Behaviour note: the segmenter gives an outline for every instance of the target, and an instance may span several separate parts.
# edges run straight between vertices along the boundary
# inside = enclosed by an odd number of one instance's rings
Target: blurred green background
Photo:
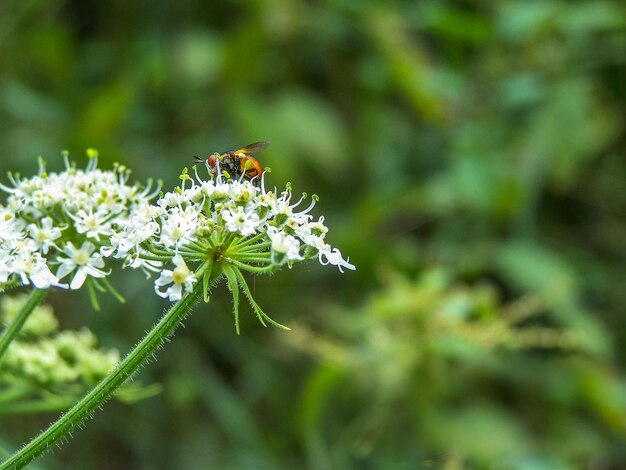
[[[258,159],[273,170],[267,181],[280,188],[289,180],[297,191],[315,192],[322,198],[314,213],[326,216],[330,239],[358,268],[344,275],[313,263],[252,280],[257,301],[292,332],[261,328],[249,310],[242,311],[242,336],[234,335],[229,293],[220,285],[208,306],[202,304],[139,379],[163,384],[162,394],[132,406],[111,402],[63,447],[40,461],[44,468],[136,468],[481,469],[626,469],[626,286],[626,5],[619,0],[381,1],[370,0],[138,1],[7,0],[0,3],[0,169],[34,174],[38,154],[49,160],[49,170],[62,170],[61,149],[68,149],[81,166],[87,146],[98,148],[104,169],[119,160],[134,169],[135,178],[162,177],[165,189],[173,186],[182,167],[193,165],[193,156],[231,149],[261,139],[273,143]],[[139,272],[125,272],[111,280],[128,300],[126,306],[104,298],[102,312],[93,312],[84,293],[57,293],[48,297],[67,329],[86,325],[99,336],[101,345],[127,351],[167,307]],[[16,448],[56,416],[2,419],[1,434]]]

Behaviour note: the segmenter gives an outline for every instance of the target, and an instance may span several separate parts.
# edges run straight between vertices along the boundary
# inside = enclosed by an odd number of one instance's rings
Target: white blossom
[[[350,260],[344,260],[342,256],[340,251],[336,248],[331,247],[329,244],[324,244],[319,250],[319,257],[320,263],[324,265],[329,264],[337,266],[339,270],[343,273],[343,268],[351,270],[356,270],[355,266],[348,261]]]
[[[44,255],[48,253],[50,247],[54,245],[54,241],[61,237],[61,227],[54,227],[52,218],[48,217],[44,217],[40,222],[40,225],[34,224],[30,224],[27,228],[32,239],[35,243],[37,247]]]
[[[32,284],[40,288],[54,286],[74,289],[81,287],[87,276],[102,277],[108,274],[103,258],[117,253],[119,258],[154,234],[159,228],[154,220],[148,221],[157,211],[149,202],[156,194],[149,184],[145,187],[128,184],[129,172],[125,167],[117,166],[108,171],[97,169],[96,151],[89,151],[90,161],[85,169],[78,169],[66,160],[66,171],[48,173],[41,160],[39,174],[29,178],[18,178],[9,174],[10,185],[0,184],[0,189],[9,194],[5,203],[0,205],[0,284],[17,279],[24,284]],[[69,285],[59,283],[58,279],[72,272],[74,276]],[[129,228],[133,224],[142,227],[143,231],[131,230],[137,237],[129,238]]]
[[[74,225],[78,233],[85,234],[89,238],[99,239],[103,236],[110,236],[113,231],[107,220],[112,216],[104,207],[94,210],[92,207],[87,210],[81,209],[76,214],[70,216],[74,221]]]
[[[227,230],[231,232],[236,232],[243,236],[248,236],[254,234],[261,221],[259,215],[252,210],[246,212],[242,206],[237,206],[236,208],[223,211],[222,216]]]
[[[28,285],[32,283],[36,288],[45,289],[52,286],[65,287],[59,283],[59,278],[51,272],[44,258],[37,252],[30,252],[26,249],[18,251],[10,264],[12,272],[16,273],[20,277],[23,284]]]
[[[163,270],[160,276],[155,282],[155,290],[158,295],[171,301],[176,301],[181,299],[183,290],[188,293],[193,289],[193,285],[197,280],[180,255],[175,255],[172,260],[175,266],[174,270]],[[170,285],[164,292],[158,288]]]
[[[326,241],[328,231],[322,216],[315,220],[312,214],[317,198],[303,195],[293,202],[291,186],[280,192],[266,189],[264,177],[253,182],[242,178],[231,180],[218,173],[206,180],[183,171],[181,186],[151,203],[157,192],[149,186],[128,185],[129,171],[118,164],[111,172],[98,169],[96,159],[92,157],[84,171],[66,162],[66,171],[48,174],[41,163],[39,174],[30,178],[17,178],[10,175],[10,185],[0,185],[0,189],[8,193],[6,203],[0,206],[0,285],[14,280],[40,288],[57,287],[77,289],[83,286],[88,277],[102,279],[111,272],[109,262],[142,269],[147,273],[158,273],[154,286],[159,296],[175,301],[190,291],[198,280],[192,270],[227,262],[214,270],[227,276],[231,290],[246,285],[240,271],[271,272],[285,264],[290,265],[315,258],[323,265],[334,265],[341,271],[356,268]],[[270,320],[249,297],[260,318]],[[60,284],[63,278],[69,278],[68,284]],[[175,264],[173,269],[165,269],[169,263]],[[246,296],[250,291],[241,287]]]
[[[70,289],[78,289],[82,286],[88,275],[97,278],[105,277],[108,273],[102,269],[105,265],[101,253],[95,252],[96,246],[90,242],[84,242],[80,248],[76,248],[70,241],[64,247],[63,252],[68,256],[65,258],[60,258],[60,265],[56,274],[59,279],[75,271],[74,276],[70,284]]]
[[[127,226],[127,232],[119,239],[113,238],[112,242],[116,250],[115,256],[126,256],[128,266],[141,266],[141,260],[155,260],[162,256],[174,257],[184,253],[187,262],[199,263],[219,253],[223,253],[227,262],[235,263],[236,269],[270,269],[316,257],[322,265],[332,264],[341,271],[356,268],[341,256],[341,252],[324,241],[329,229],[324,224],[324,218],[314,219],[311,212],[317,200],[314,196],[304,208],[299,208],[308,197],[303,196],[293,203],[291,190],[289,186],[277,196],[276,191],[266,191],[263,178],[259,187],[246,180],[228,180],[218,175],[215,179],[202,180],[196,173],[196,180],[186,177],[180,188],[166,194],[152,206],[155,210],[141,209],[140,213],[145,214],[143,223],[132,223]],[[154,286],[158,294],[171,299],[183,294],[182,283],[172,281],[172,271],[164,269]],[[182,258],[176,258],[181,270],[186,273],[187,265],[182,262]],[[173,283],[165,292],[160,288]]]
[[[278,231],[275,227],[269,227],[267,233],[271,241],[271,248],[273,256],[273,261],[277,264],[283,264],[284,261],[302,260],[303,259],[300,253],[300,242],[293,236],[289,235],[282,231]]]
[[[192,206],[188,206],[184,211],[178,206],[174,206],[171,210],[167,217],[164,221],[162,227],[161,240],[166,247],[177,247],[192,241],[197,228],[198,210]]]

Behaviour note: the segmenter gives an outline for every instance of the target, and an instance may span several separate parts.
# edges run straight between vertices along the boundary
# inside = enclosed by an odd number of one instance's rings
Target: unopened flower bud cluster
[[[26,321],[21,328],[20,335],[28,338],[44,336],[48,335],[58,329],[59,325],[51,307],[45,304],[40,304],[32,311]],[[26,301],[26,295],[23,294],[14,296],[4,295],[0,298],[0,308],[1,316],[0,327],[11,324],[15,320]]]
[[[60,390],[72,384],[87,386],[94,384],[108,374],[120,359],[119,351],[112,349],[97,349],[97,339],[89,329],[58,331],[58,322],[49,306],[43,305],[35,308],[25,324],[19,337],[11,343],[2,359],[0,366],[0,385],[23,384],[42,386],[50,390]],[[9,297],[5,295],[0,302],[2,310],[1,323],[9,324],[26,301],[26,296]]]

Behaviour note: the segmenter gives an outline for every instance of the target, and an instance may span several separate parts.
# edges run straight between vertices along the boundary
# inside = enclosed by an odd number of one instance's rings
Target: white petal
[[[74,289],[72,290],[78,289],[82,286],[87,276],[87,271],[83,268],[79,268],[76,273],[70,285],[70,289]]]
[[[68,274],[72,272],[76,267],[76,265],[72,262],[68,260],[64,260],[64,261],[59,267],[57,271],[56,275],[59,279],[64,277]]]

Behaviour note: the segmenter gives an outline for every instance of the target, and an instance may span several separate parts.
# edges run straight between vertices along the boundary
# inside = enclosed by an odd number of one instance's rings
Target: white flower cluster
[[[210,257],[217,261],[223,261],[237,268],[257,272],[267,272],[279,266],[317,257],[321,264],[332,264],[340,268],[355,269],[339,252],[324,240],[328,231],[322,216],[316,221],[310,213],[315,204],[316,198],[306,207],[299,209],[307,195],[292,203],[292,192],[290,187],[280,193],[266,190],[262,180],[259,188],[247,180],[227,180],[220,176],[215,179],[202,180],[197,174],[195,180],[184,172],[181,187],[162,196],[155,205],[142,207],[136,214],[121,236],[113,241],[116,246],[114,256],[127,258],[127,265],[155,270],[160,269],[159,256],[166,260],[172,260],[175,266],[174,270],[163,270],[155,283],[156,293],[173,301],[180,299],[184,291],[191,291],[196,280],[185,262],[203,261]]]
[[[97,151],[87,150],[90,161],[85,170],[78,169],[66,160],[66,171],[47,174],[41,160],[39,174],[31,178],[10,177],[13,187],[0,185],[9,195],[5,205],[0,207],[0,286],[12,283],[31,284],[38,288],[58,287],[78,289],[89,279],[87,286],[105,287],[116,294],[105,278],[110,272],[108,261],[118,259],[123,265],[159,273],[154,285],[157,294],[172,301],[181,300],[183,293],[192,291],[198,280],[196,276],[203,276],[203,286],[208,287],[212,273],[194,273],[188,263],[195,269],[202,264],[221,265],[214,271],[226,275],[231,290],[239,286],[253,303],[240,269],[258,273],[274,271],[281,266],[316,258],[322,263],[353,270],[354,266],[325,240],[328,230],[322,217],[315,219],[311,213],[317,198],[305,205],[306,194],[293,203],[290,185],[283,191],[265,190],[264,177],[258,183],[245,179],[233,180],[220,175],[204,180],[195,173],[195,179],[183,171],[181,186],[161,196],[155,203],[151,203],[158,190],[128,184],[129,170],[117,165],[111,172],[97,169]],[[168,263],[173,263],[173,269],[164,269]]]
[[[103,278],[110,272],[105,265],[110,239],[123,230],[137,209],[146,205],[156,194],[150,191],[150,184],[146,187],[127,184],[129,172],[124,166],[116,166],[112,171],[104,171],[97,168],[97,152],[91,149],[86,152],[91,159],[85,170],[79,169],[69,163],[65,154],[66,170],[59,173],[47,173],[41,159],[38,175],[27,179],[9,175],[13,187],[0,185],[1,189],[9,194],[5,205],[0,206],[0,285],[13,281],[43,289],[52,286],[74,289],[80,288],[88,277]],[[68,277],[69,285],[61,280]]]

